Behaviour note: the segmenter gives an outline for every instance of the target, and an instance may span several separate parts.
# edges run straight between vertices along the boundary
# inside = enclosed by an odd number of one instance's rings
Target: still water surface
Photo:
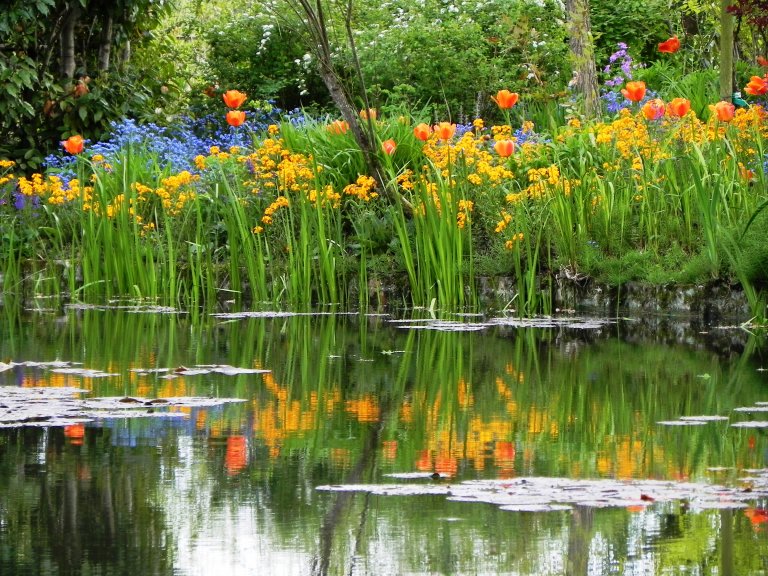
[[[388,316],[329,315],[270,317],[205,316],[200,318],[126,310],[67,310],[60,314],[40,313],[0,317],[0,360],[11,362],[60,360],[113,376],[91,376],[19,364],[0,373],[0,404],[11,387],[79,387],[95,397],[166,398],[180,395],[245,399],[215,407],[175,408],[183,417],[160,417],[110,418],[66,426],[29,425],[0,428],[0,575],[328,575],[483,574],[545,575],[768,574],[768,503],[760,492],[742,508],[700,509],[693,498],[541,513],[506,511],[489,504],[452,501],[441,495],[390,496],[316,490],[323,485],[394,482],[392,473],[422,473],[414,485],[536,476],[628,480],[651,479],[703,482],[750,489],[749,477],[766,473],[766,428],[732,426],[738,422],[768,420],[768,415],[734,410],[768,400],[768,363],[763,339],[719,332],[719,349],[713,349],[714,334],[681,339],[639,336],[628,321],[547,327],[523,327],[476,318],[452,319],[476,329],[456,332],[453,325],[394,321]],[[179,369],[210,365],[269,370],[259,374],[178,374]],[[728,417],[693,427],[657,424],[702,415]]]

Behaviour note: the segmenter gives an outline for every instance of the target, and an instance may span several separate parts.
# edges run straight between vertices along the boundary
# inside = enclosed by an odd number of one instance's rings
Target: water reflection
[[[16,361],[64,359],[117,376],[92,378],[20,366],[0,373],[1,385],[20,387],[82,387],[96,396],[164,397],[173,396],[240,397],[248,402],[208,408],[186,408],[184,419],[111,419],[51,429],[39,427],[0,429],[0,574],[247,574],[268,572],[274,574],[643,574],[648,573],[759,574],[768,561],[766,502],[756,501],[746,510],[697,511],[680,502],[626,509],[576,508],[572,513],[510,513],[488,505],[451,502],[442,497],[394,497],[316,492],[321,484],[388,481],[386,473],[416,471],[441,474],[440,482],[526,476],[687,479],[739,484],[745,469],[764,469],[766,444],[764,430],[733,428],[729,424],[754,417],[732,409],[766,400],[760,342],[751,342],[743,352],[724,355],[699,346],[629,339],[619,324],[591,330],[494,328],[478,332],[411,331],[379,317],[334,316],[190,320],[180,316],[85,310],[56,318],[19,318],[0,325],[0,358]],[[266,374],[179,375],[175,368],[209,364],[268,369]],[[689,428],[656,424],[694,415],[721,415],[729,418]]]

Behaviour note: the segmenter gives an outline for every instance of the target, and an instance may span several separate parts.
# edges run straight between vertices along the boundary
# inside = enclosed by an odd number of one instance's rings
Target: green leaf
[[[83,107],[82,107],[78,109],[78,114],[81,119],[81,120],[85,121],[87,117],[88,113],[88,112],[87,108]]]

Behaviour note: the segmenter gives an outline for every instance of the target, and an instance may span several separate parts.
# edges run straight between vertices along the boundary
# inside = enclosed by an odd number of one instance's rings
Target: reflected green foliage
[[[97,395],[158,396],[206,395],[247,398],[247,402],[208,409],[190,409],[186,420],[137,419],[90,422],[82,429],[0,429],[0,570],[21,575],[43,566],[47,574],[102,573],[188,574],[212,561],[232,575],[279,565],[292,574],[500,573],[536,574],[591,573],[674,573],[686,566],[698,566],[698,573],[758,574],[768,550],[764,537],[767,516],[758,502],[748,510],[698,511],[693,503],[656,503],[641,510],[595,509],[540,514],[504,512],[487,505],[448,501],[442,497],[391,497],[314,491],[321,484],[392,481],[386,473],[439,471],[448,481],[538,475],[592,478],[663,478],[722,483],[736,482],[749,469],[765,467],[766,436],[761,431],[729,427],[729,423],[754,417],[732,409],[764,400],[764,342],[729,334],[715,351],[713,338],[689,336],[689,344],[640,338],[633,323],[621,322],[590,330],[517,328],[501,325],[474,332],[438,332],[422,321],[394,323],[384,316],[315,315],[272,317],[200,317],[83,309],[57,316],[9,314],[0,325],[0,357],[14,361],[64,359],[120,375],[94,380],[20,366],[0,373],[0,384],[7,386],[83,386]],[[147,370],[215,363],[272,370],[266,374],[181,376]],[[656,423],[693,415],[725,415],[731,420],[692,427],[663,426]]]

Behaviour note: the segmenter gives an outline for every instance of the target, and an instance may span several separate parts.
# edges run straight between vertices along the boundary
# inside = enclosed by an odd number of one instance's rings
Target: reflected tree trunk
[[[566,565],[566,576],[587,576],[589,554],[589,549],[593,526],[593,509],[585,506],[576,505],[572,514],[569,531],[567,556]]]
[[[104,478],[104,484],[102,492],[102,505],[104,517],[110,539],[110,541],[113,541],[115,537],[115,517],[113,493],[113,488],[110,471],[106,471]]]
[[[723,576],[736,576],[734,570],[734,542],[733,519],[733,510],[729,509],[724,509],[720,511],[720,569],[719,573]]]
[[[329,570],[333,547],[334,537],[344,515],[352,505],[357,494],[353,492],[340,492],[335,494],[333,503],[324,517],[320,530],[318,555],[313,559],[311,572],[312,576],[326,576]],[[374,465],[384,420],[382,419],[371,431],[358,461],[345,479],[345,483],[356,483],[361,481],[366,470]],[[359,539],[362,535],[368,506],[369,498],[365,498],[366,505],[363,510],[360,525],[358,529],[358,542],[355,549],[359,549]]]

